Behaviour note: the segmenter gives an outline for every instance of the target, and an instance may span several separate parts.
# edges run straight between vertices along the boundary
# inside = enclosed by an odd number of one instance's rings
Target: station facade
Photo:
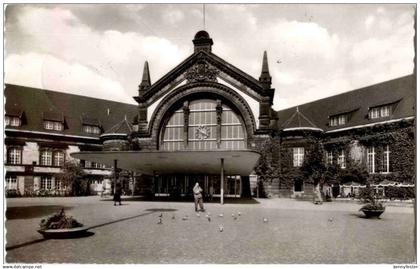
[[[194,53],[156,82],[151,82],[148,61],[144,64],[142,80],[136,97],[138,106],[13,85],[6,85],[5,151],[6,188],[18,190],[22,195],[41,190],[54,190],[66,188],[54,180],[54,175],[61,172],[64,162],[74,159],[71,154],[89,152],[84,159],[78,155],[76,160],[88,169],[90,189],[97,193],[111,190],[113,177],[111,171],[112,161],[90,157],[114,152],[120,156],[141,153],[156,157],[157,161],[140,165],[124,166],[128,161],[122,157],[119,165],[127,171],[121,179],[129,193],[168,196],[190,196],[194,182],[199,182],[208,194],[211,185],[216,196],[222,193],[229,197],[249,197],[264,189],[264,195],[272,196],[301,197],[312,192],[314,183],[300,169],[317,144],[321,150],[325,164],[344,170],[356,162],[365,167],[373,183],[388,180],[413,184],[415,180],[415,76],[411,75],[275,112],[272,107],[275,89],[272,88],[266,52],[262,53],[261,74],[257,80],[211,52],[213,41],[207,32],[199,31],[193,39]],[[251,167],[237,169],[226,164],[222,179],[211,166],[211,161],[205,156],[206,151],[208,158],[228,152],[234,152],[230,158],[247,158],[246,153],[257,152],[261,158]],[[201,157],[200,169],[191,166],[192,162],[178,160],[176,169],[158,164],[168,157],[154,153],[177,153]],[[328,186],[334,194],[342,182],[338,179]],[[397,162],[400,155],[405,155],[404,164]],[[403,144],[404,148],[394,148]],[[242,165],[234,161],[236,167]]]

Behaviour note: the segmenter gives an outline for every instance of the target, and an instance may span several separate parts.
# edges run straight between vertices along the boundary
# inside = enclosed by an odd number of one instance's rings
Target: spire
[[[149,62],[145,61],[143,72],[143,75],[142,80],[139,86],[139,91],[143,91],[148,89],[151,85],[151,82],[149,68],[148,63]]]
[[[267,56],[267,52],[265,51],[264,51],[261,74],[259,80],[264,89],[270,89],[271,87],[271,77],[269,71]]]

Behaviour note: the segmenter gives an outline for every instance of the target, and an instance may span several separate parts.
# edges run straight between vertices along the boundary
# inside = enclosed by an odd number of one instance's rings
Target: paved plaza
[[[181,263],[242,263],[246,264],[281,263],[415,263],[415,217],[413,205],[395,206],[388,205],[381,219],[366,219],[358,210],[361,205],[354,202],[346,203],[334,202],[315,205],[307,201],[297,201],[290,199],[267,199],[245,200],[223,205],[216,203],[206,203],[205,207],[211,215],[210,223],[203,213],[199,217],[195,214],[193,202],[144,201],[130,198],[123,199],[123,206],[114,206],[111,200],[98,197],[68,197],[64,198],[27,198],[7,199],[7,252],[6,261],[10,263],[105,263],[110,264],[133,263],[140,264]],[[90,236],[74,239],[55,239],[45,240],[37,232],[39,221],[63,207],[66,209],[66,214],[71,215],[90,229]],[[163,216],[163,223],[157,225],[161,212]],[[235,220],[232,215],[237,216],[238,212],[242,214]],[[181,219],[188,214],[188,220]],[[219,231],[223,224],[223,232]]]

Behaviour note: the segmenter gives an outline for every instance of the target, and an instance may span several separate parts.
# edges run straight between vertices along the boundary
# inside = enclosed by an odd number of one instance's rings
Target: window
[[[333,152],[331,151],[327,151],[327,157],[326,155],[327,163],[328,164],[332,165],[333,163]]]
[[[52,164],[52,150],[48,149],[42,149],[40,153],[40,165],[45,166],[51,166]]]
[[[93,162],[91,164],[92,169],[93,168],[98,168],[96,169],[104,168],[104,165],[99,163]]]
[[[19,117],[11,116],[5,116],[5,125],[8,126],[13,126],[18,127],[16,126],[21,126],[21,121]]]
[[[53,162],[54,166],[63,166],[64,164],[64,152],[62,151],[54,151],[53,156]]]
[[[391,105],[384,105],[386,106],[375,107],[370,109],[369,112],[369,117],[370,119],[374,119],[386,117],[389,117],[391,113]]]
[[[238,114],[233,110],[219,101],[210,99],[203,99],[199,100],[194,100],[188,103],[186,102],[183,107],[173,112],[173,113],[163,130],[162,141],[162,149],[172,151],[181,150],[185,148],[184,141],[187,140],[187,148],[193,150],[231,149],[242,149],[246,147],[245,132],[243,125]]]
[[[243,128],[239,118],[236,113],[226,106],[222,105],[222,110],[221,143],[221,147],[229,149],[237,149],[244,148],[245,144],[244,137],[245,137]]]
[[[379,118],[379,108],[372,108],[369,113],[369,115],[370,119],[374,119]]]
[[[46,190],[50,190],[52,187],[52,180],[51,176],[45,176],[41,177],[41,189]]]
[[[347,115],[345,114],[340,114],[342,115],[331,116],[330,119],[330,126],[336,126],[345,125],[347,122]]]
[[[298,148],[293,148],[293,165],[294,167],[298,167],[302,166],[304,157],[304,148],[302,147],[296,147]]]
[[[19,147],[9,147],[7,151],[7,163],[10,164],[21,164],[22,149]]]
[[[6,190],[17,190],[17,180],[16,176],[7,176],[6,178],[6,182],[5,186]]]
[[[62,189],[62,183],[60,179],[55,178],[55,189],[60,190]]]
[[[337,162],[341,169],[342,167],[342,169],[346,168],[346,164],[345,151],[343,150],[342,149],[339,153],[338,157]]]
[[[85,161],[84,167],[87,168],[91,168],[92,167],[92,163],[89,161]]]
[[[368,172],[371,173],[375,173],[375,148],[372,146],[367,149],[367,164]]]
[[[389,145],[385,145],[384,148],[382,159],[382,173],[389,173],[390,171],[390,165],[389,160],[390,154]]]
[[[63,124],[62,122],[54,121],[44,121],[44,128],[48,130],[52,130],[61,131],[63,130]]]
[[[44,128],[48,130],[53,130],[54,125],[53,122],[49,121],[44,121]]]
[[[390,106],[383,106],[382,108],[381,106],[380,113],[381,117],[386,117],[390,116]]]
[[[101,132],[100,128],[97,126],[87,125],[83,125],[83,130],[85,133],[96,134],[100,134]]]

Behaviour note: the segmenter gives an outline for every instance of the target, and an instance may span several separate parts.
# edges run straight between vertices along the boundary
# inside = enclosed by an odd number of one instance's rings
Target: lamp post
[[[224,203],[224,188],[223,190],[224,184],[224,160],[225,159],[221,158],[221,178],[220,193],[221,197],[220,195],[220,202],[222,206]]]
[[[116,190],[116,185],[118,177],[117,172],[117,161],[115,158],[114,163],[114,189],[113,193],[115,194]]]

